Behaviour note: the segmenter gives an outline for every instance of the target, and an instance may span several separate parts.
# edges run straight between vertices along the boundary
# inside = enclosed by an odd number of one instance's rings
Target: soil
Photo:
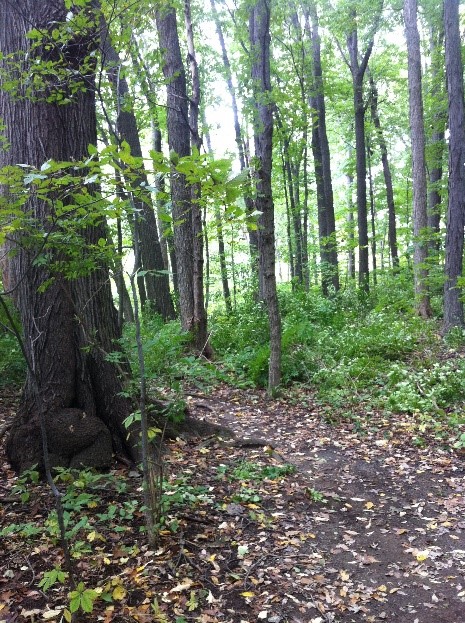
[[[262,391],[238,390],[223,386],[204,396],[192,391],[187,400],[193,416],[233,429],[237,438],[178,439],[172,443],[166,461],[171,480],[206,487],[205,499],[169,508],[167,520],[172,530],[162,529],[158,548],[149,548],[139,531],[144,515],[136,512],[125,529],[118,533],[113,522],[98,528],[98,545],[75,561],[78,580],[113,594],[107,604],[96,600],[92,614],[79,616],[78,621],[141,621],[223,623],[267,622],[272,623],[351,623],[385,621],[395,623],[462,623],[465,619],[465,458],[452,450],[449,442],[425,431],[421,447],[415,445],[417,429],[409,415],[388,418],[376,412],[330,423],[311,393],[302,392],[292,398],[270,401]],[[57,586],[44,593],[37,584],[45,571],[62,562],[61,550],[44,532],[33,541],[10,537],[0,546],[0,622],[61,620],[69,589]],[[3,459],[0,485],[0,526],[37,519],[44,522],[53,503],[44,485],[37,485],[29,503],[19,502],[11,493],[16,478]],[[131,495],[140,498],[140,479],[132,468],[115,464],[113,474],[131,483]],[[103,492],[99,506],[85,513],[97,512],[113,503],[123,505],[130,496]],[[3,419],[14,411],[14,394],[2,394],[0,409]]]

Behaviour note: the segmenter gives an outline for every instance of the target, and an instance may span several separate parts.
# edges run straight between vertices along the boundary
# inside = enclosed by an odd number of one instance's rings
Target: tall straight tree
[[[414,279],[415,305],[417,313],[426,319],[432,315],[427,284],[428,270],[426,264],[428,255],[427,226],[427,196],[424,119],[422,89],[421,57],[420,42],[417,20],[417,0],[404,0],[404,19],[408,58],[409,112],[412,149],[413,207],[414,261]]]
[[[449,146],[449,197],[447,217],[445,272],[446,280],[444,290],[444,330],[448,331],[455,326],[464,326],[464,317],[462,297],[462,289],[458,283],[458,279],[462,276],[465,215],[465,124],[463,70],[461,51],[461,41],[459,21],[459,0],[444,0],[444,20],[447,86],[448,92]]]
[[[315,112],[313,121],[312,144],[315,168],[315,175],[317,179],[317,200],[319,205],[318,210],[322,212],[321,220],[324,231],[324,236],[320,243],[322,247],[325,265],[323,273],[323,290],[326,294],[330,285],[336,292],[340,288],[337,248],[333,191],[329,142],[327,133],[325,97],[321,56],[321,41],[319,31],[319,22],[316,3],[312,0],[307,4],[307,21],[311,26],[313,85],[312,108]],[[318,183],[318,179],[321,174],[321,184]]]
[[[196,310],[194,280],[194,243],[192,197],[192,190],[184,175],[175,169],[179,158],[191,155],[190,145],[189,104],[187,92],[186,77],[181,55],[175,9],[164,3],[159,3],[160,7],[156,11],[156,22],[159,42],[163,59],[163,72],[166,80],[167,100],[167,119],[168,141],[172,163],[171,186],[172,209],[174,225],[174,243],[176,255],[176,266],[179,291],[179,300],[181,323],[184,330],[192,332],[195,346],[202,351],[206,343],[206,327]]]
[[[211,349],[208,344],[207,325],[207,313],[205,308],[204,291],[204,244],[201,208],[201,193],[200,184],[194,184],[191,188],[192,202],[191,209],[193,244],[193,284],[195,337],[196,345],[202,354],[211,355]],[[189,126],[193,151],[199,154],[202,146],[202,140],[199,130],[199,111],[201,96],[199,69],[195,49],[190,0],[184,0],[184,12],[189,63],[191,78],[191,95],[189,99]]]
[[[78,279],[69,279],[59,271],[51,273],[52,267],[34,261],[40,249],[28,243],[21,232],[8,244],[12,252],[7,259],[6,273],[12,297],[19,312],[23,329],[25,353],[30,365],[19,408],[7,444],[8,457],[14,467],[20,470],[42,463],[41,430],[46,429],[52,463],[68,466],[93,465],[100,467],[111,463],[112,442],[119,451],[126,445],[127,432],[123,422],[133,408],[122,394],[121,370],[105,356],[117,348],[115,341],[120,337],[116,311],[113,305],[107,265],[100,262]],[[39,168],[48,161],[78,163],[88,158],[88,146],[97,144],[93,64],[98,43],[97,32],[98,21],[78,9],[75,21],[61,0],[22,0],[0,12],[0,48],[2,52],[2,76],[8,75],[8,83],[18,83],[18,94],[7,93],[4,84],[0,90],[0,114],[9,148],[0,150],[0,167],[20,164]],[[23,209],[36,217],[35,226],[52,234],[51,225],[57,217],[60,204],[56,197],[33,192],[32,187]],[[100,217],[81,232],[87,248],[98,248],[98,241],[106,237],[105,222]],[[89,184],[81,188],[80,205],[90,210],[97,199],[96,188]],[[68,249],[65,244],[60,248],[50,248],[48,262],[65,261]],[[76,32],[74,38],[66,41],[64,33],[56,40],[55,32]],[[62,207],[76,199],[61,191]],[[29,34],[31,30],[42,37],[36,46]],[[41,72],[44,55],[48,67],[53,66],[53,71]],[[28,79],[35,75],[34,90],[27,90]],[[4,198],[8,190],[4,186],[0,191]],[[12,54],[12,65],[7,57]]]
[[[235,137],[238,153],[241,172],[247,169],[245,142],[239,118],[239,110],[236,93],[236,89],[233,82],[233,76],[231,64],[228,53],[221,23],[216,4],[216,0],[210,0],[211,7],[219,42],[221,48],[222,58],[227,86],[230,97],[233,114],[234,130]],[[248,232],[250,253],[252,261],[252,265],[256,266],[256,258],[258,251],[258,235],[256,227],[249,227]],[[252,214],[255,209],[253,199],[250,192],[250,188],[246,185],[244,195],[244,201],[248,214]]]
[[[378,90],[372,75],[370,77],[370,104],[371,118],[376,131],[376,135],[381,154],[382,167],[386,190],[386,194],[388,213],[388,241],[393,268],[398,270],[399,264],[395,206],[391,170],[388,155],[387,146],[380,120],[378,108]]]
[[[348,53],[347,63],[352,75],[355,128],[356,160],[357,197],[358,242],[359,254],[359,284],[361,289],[368,291],[369,287],[369,257],[368,234],[367,205],[367,188],[366,179],[367,173],[365,127],[365,106],[363,94],[364,79],[374,43],[374,36],[378,28],[383,6],[383,0],[378,3],[375,14],[373,25],[370,31],[367,44],[364,52],[360,57],[359,44],[359,37],[357,21],[357,13],[355,8],[351,10],[351,28],[346,40]]]
[[[251,63],[251,73],[254,102],[254,138],[255,158],[256,208],[260,211],[258,237],[259,249],[259,262],[261,293],[267,307],[270,332],[270,352],[268,386],[269,392],[273,392],[281,383],[281,323],[276,284],[274,210],[271,181],[273,138],[273,104],[271,100],[270,63],[270,0],[255,0],[251,6],[249,18],[249,30]]]
[[[137,229],[140,233],[140,240],[142,267],[146,272],[145,277],[147,300],[153,310],[158,313],[166,320],[174,318],[175,314],[169,288],[169,279],[165,269],[152,199],[150,192],[144,189],[149,186],[146,171],[142,168],[126,182],[126,190],[132,194],[134,202],[141,225]],[[102,55],[109,79],[115,94],[117,112],[116,127],[118,142],[127,141],[132,155],[138,158],[142,158],[142,150],[139,132],[127,82],[119,55],[111,43],[110,34],[103,18],[101,22],[102,42]]]

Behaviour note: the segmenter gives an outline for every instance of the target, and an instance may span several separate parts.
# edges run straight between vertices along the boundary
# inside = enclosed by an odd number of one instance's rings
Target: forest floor
[[[269,401],[263,392],[220,387],[205,395],[192,392],[187,403],[194,416],[234,429],[241,444],[215,438],[175,440],[166,457],[172,502],[166,509],[166,523],[156,548],[148,547],[140,531],[144,515],[131,501],[140,498],[140,477],[136,470],[118,464],[113,471],[114,481],[127,484],[126,491],[108,486],[97,487],[98,496],[82,498],[77,510],[88,519],[74,533],[73,560],[80,593],[89,588],[92,614],[77,613],[76,621],[187,623],[194,620],[203,623],[350,623],[386,621],[390,623],[463,623],[465,614],[465,458],[424,434],[425,447],[414,446],[415,424],[408,414],[389,418],[374,412],[354,420],[339,420],[329,423],[311,393],[295,392],[293,398]],[[62,621],[64,609],[70,605],[69,588],[58,582],[46,591],[39,585],[45,571],[63,567],[62,554],[52,530],[49,513],[54,506],[45,484],[31,485],[29,501],[22,502],[12,489],[18,482],[2,453],[0,480],[0,528],[24,525],[0,540],[0,622]],[[15,409],[15,393],[0,393],[0,424]],[[39,526],[37,534],[27,535],[32,524]]]

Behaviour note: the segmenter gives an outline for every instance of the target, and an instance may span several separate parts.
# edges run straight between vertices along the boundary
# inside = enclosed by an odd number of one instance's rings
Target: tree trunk
[[[386,191],[386,196],[388,212],[388,240],[393,269],[398,269],[399,265],[397,238],[396,218],[392,179],[388,156],[387,147],[382,129],[378,111],[378,91],[376,85],[372,76],[370,76],[370,85],[371,89],[370,98],[370,104],[371,116],[375,130],[381,154],[382,165]]]
[[[369,191],[370,216],[371,218],[371,246],[372,262],[373,284],[375,287],[377,284],[377,259],[376,255],[377,251],[376,246],[376,219],[375,208],[374,187],[371,162],[372,151],[371,148],[370,139],[367,142],[367,161],[368,169]]]
[[[174,308],[169,288],[169,277],[165,270],[151,194],[145,188],[149,185],[145,171],[142,167],[135,175],[131,171],[130,180],[126,179],[127,190],[132,194],[138,218],[142,220],[143,226],[139,227],[140,236],[142,268],[146,272],[145,279],[147,298],[148,302],[154,311],[158,313],[166,320],[175,318]],[[131,155],[137,158],[142,158],[142,150],[135,116],[132,105],[128,100],[130,96],[128,84],[121,72],[122,64],[118,54],[111,44],[110,34],[102,18],[103,61],[106,67],[108,77],[115,93],[117,102],[117,129],[119,142],[126,141],[130,147]]]
[[[229,285],[226,258],[226,249],[225,245],[222,218],[219,205],[215,201],[214,212],[215,222],[218,244],[218,249],[221,279],[225,306],[227,314],[231,314],[232,312],[231,295]],[[205,135],[208,153],[213,158],[213,153],[209,131],[205,130]]]
[[[167,94],[167,118],[168,140],[172,162],[171,185],[172,212],[174,224],[174,244],[176,256],[176,267],[179,292],[179,303],[182,329],[195,333],[194,282],[194,246],[192,224],[192,206],[191,189],[184,175],[176,171],[175,166],[179,158],[190,156],[190,134],[186,80],[179,42],[175,9],[165,6],[156,10],[156,20],[159,43],[163,58],[163,72],[165,77]]]
[[[354,254],[355,244],[354,219],[354,210],[352,194],[353,184],[353,174],[347,174],[347,192],[348,200],[347,223],[348,245],[348,264],[347,269],[349,278],[354,279],[356,275],[355,264],[355,252]]]
[[[361,64],[359,60],[358,35],[355,19],[354,15],[354,28],[347,38],[347,46],[349,54],[353,86],[353,94],[355,125],[356,155],[357,201],[358,242],[359,252],[359,287],[365,291],[369,291],[369,251],[367,209],[367,195],[366,176],[367,172],[366,161],[365,118],[365,107],[363,99],[363,87],[364,77],[368,62],[373,46],[373,38],[369,43]]]
[[[327,290],[330,285],[336,292],[340,289],[334,205],[330,152],[326,126],[326,110],[321,55],[321,48],[319,30],[319,23],[316,5],[312,0],[308,9],[311,22],[312,53],[313,65],[313,83],[314,96],[312,106],[315,106],[316,114],[313,120],[316,133],[314,138],[312,134],[312,146],[314,140],[319,142],[319,154],[323,186],[325,229],[326,233],[324,242],[325,252],[325,259],[327,263],[326,273],[323,280],[323,291]],[[317,166],[315,162],[315,170]]]
[[[445,0],[444,6],[445,45],[446,59],[446,73],[448,92],[448,112],[450,134],[449,141],[449,196],[447,220],[445,271],[446,280],[444,290],[444,330],[448,331],[455,326],[464,327],[464,318],[462,296],[462,288],[458,283],[458,279],[462,276],[465,215],[465,173],[464,169],[465,155],[465,124],[463,70],[461,51],[461,39],[459,25],[459,0]]]
[[[39,413],[44,412],[52,464],[76,467],[83,465],[105,467],[111,464],[112,448],[129,450],[123,421],[132,410],[130,402],[122,396],[121,370],[107,359],[107,354],[118,349],[116,341],[120,336],[111,294],[108,267],[101,264],[85,276],[71,281],[57,271],[48,288],[40,292],[40,286],[51,277],[50,267],[33,264],[37,248],[25,249],[19,234],[9,245],[8,269],[14,301],[20,313],[27,356],[36,373],[35,378],[28,372],[20,406],[7,443],[7,455],[14,469],[23,470],[35,464],[43,465]],[[0,113],[5,125],[4,132],[10,146],[8,151],[0,150],[0,166],[22,163],[39,167],[47,160],[80,162],[88,156],[88,144],[96,144],[95,102],[92,77],[89,73],[88,54],[95,49],[95,30],[90,29],[76,41],[71,41],[64,47],[54,41],[50,31],[68,19],[64,4],[46,0],[39,4],[32,0],[23,0],[20,11],[6,10],[0,12],[0,48],[5,55],[22,51],[28,53],[21,57],[24,72],[32,73],[40,60],[38,49],[31,51],[27,32],[33,28],[43,33],[44,40],[41,50],[47,45],[47,59],[61,60],[64,69],[72,67],[75,77],[83,60],[87,59],[85,88],[79,87],[73,93],[73,82],[65,93],[70,103],[59,105],[40,96],[44,89],[50,99],[59,94],[55,75],[42,76],[42,89],[31,97],[16,98],[0,90]],[[53,203],[30,193],[25,209],[35,215],[38,227],[47,228],[54,213]],[[99,238],[105,238],[104,222],[86,228],[83,233],[87,245],[97,245]],[[52,260],[66,258],[67,248],[49,250]],[[6,60],[2,60],[3,69],[13,71]],[[87,186],[92,204],[92,189]],[[83,255],[90,253],[88,246]],[[2,194],[9,192],[3,187]]]
[[[217,9],[216,4],[216,0],[210,0],[214,20],[222,53],[222,58],[226,76],[226,81],[233,111],[235,139],[237,146],[241,172],[246,170],[248,167],[244,142],[243,135],[239,119],[239,113],[236,95],[236,90],[233,83],[231,66],[224,38],[223,31]],[[252,268],[257,268],[256,258],[258,257],[258,231],[254,228],[248,228],[249,245]],[[244,200],[247,212],[250,215],[254,212],[255,208],[249,185],[244,194]]]
[[[254,130],[256,198],[256,207],[261,213],[259,220],[259,263],[263,297],[267,307],[270,331],[270,350],[268,388],[271,394],[281,383],[281,321],[276,287],[274,213],[271,179],[272,166],[273,106],[271,100],[270,63],[270,8],[268,0],[256,0],[250,10],[249,26],[250,44],[252,59],[251,75],[254,92],[255,115],[254,122]]]
[[[193,244],[193,268],[194,328],[194,343],[199,353],[210,357],[212,353],[209,343],[207,328],[207,315],[205,307],[203,284],[204,259],[203,236],[201,206],[201,191],[200,184],[194,184],[191,188],[192,197],[191,208]],[[190,0],[184,0],[184,11],[189,64],[191,76],[192,92],[189,101],[189,126],[193,151],[200,153],[202,142],[199,132],[199,109],[201,96],[199,71],[196,58],[191,13]]]
[[[438,254],[441,246],[440,235],[441,204],[442,200],[441,193],[441,185],[443,174],[443,159],[445,148],[445,131],[447,120],[447,110],[444,104],[445,96],[443,69],[444,65],[442,56],[440,52],[444,43],[444,32],[442,28],[438,30],[435,26],[431,26],[430,43],[431,67],[431,99],[434,110],[431,121],[432,131],[427,149],[427,156],[429,175],[428,206],[427,220],[430,238],[429,243],[430,254]]]
[[[422,91],[421,58],[420,42],[417,21],[417,0],[404,0],[404,11],[405,33],[407,43],[409,99],[410,127],[412,147],[413,207],[414,263],[414,288],[416,300],[415,304],[417,313],[427,319],[432,314],[427,284],[428,270],[426,264],[428,255],[427,224],[427,199],[424,120]]]

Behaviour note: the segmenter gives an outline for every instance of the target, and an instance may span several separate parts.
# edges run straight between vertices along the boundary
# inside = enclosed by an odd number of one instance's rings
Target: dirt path
[[[298,467],[300,479],[308,483],[307,496],[288,500],[283,508],[289,532],[295,531],[276,567],[281,569],[281,579],[290,579],[287,605],[294,604],[289,620],[303,623],[381,621],[396,623],[462,623],[465,619],[465,463],[461,458],[435,444],[426,448],[417,448],[412,445],[412,427],[407,418],[399,418],[394,425],[373,414],[367,427],[359,422],[332,426],[322,420],[316,405],[309,399],[304,407],[280,401],[268,402],[262,393],[233,391],[225,389],[209,397],[193,398],[191,403],[197,415],[231,428],[240,436],[266,439],[285,461]],[[273,622],[284,620],[270,611],[266,619]]]

